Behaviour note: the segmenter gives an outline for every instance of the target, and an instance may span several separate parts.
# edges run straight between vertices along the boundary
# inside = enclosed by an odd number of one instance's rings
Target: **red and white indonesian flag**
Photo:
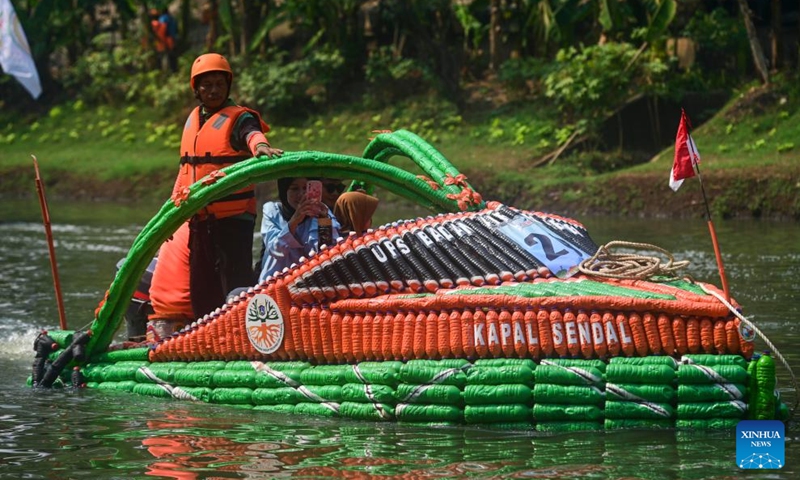
[[[700,157],[695,144],[689,132],[689,121],[683,108],[676,138],[674,160],[670,175],[669,184],[673,191],[677,191],[682,184],[684,179],[695,176],[695,166],[700,162]]]
[[[39,97],[42,91],[39,76],[24,32],[10,0],[0,0],[0,65],[4,72],[15,77],[31,95],[35,99]]]

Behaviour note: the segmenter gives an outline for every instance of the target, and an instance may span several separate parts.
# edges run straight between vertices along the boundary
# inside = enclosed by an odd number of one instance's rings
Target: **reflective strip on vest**
[[[230,164],[236,163],[251,158],[251,156],[245,156],[243,155],[234,157],[226,156],[213,156],[208,153],[204,156],[193,156],[185,155],[180,158],[180,165],[188,164],[193,165],[211,164],[215,165]]]

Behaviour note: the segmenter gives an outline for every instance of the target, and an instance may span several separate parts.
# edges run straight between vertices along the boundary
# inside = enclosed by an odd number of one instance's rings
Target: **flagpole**
[[[711,216],[709,205],[705,191],[699,166],[699,163],[694,162],[694,167],[697,172],[698,177],[704,202],[709,230],[711,237],[719,273],[726,301],[730,302],[730,296],[728,283],[720,250],[713,222]]]
[[[32,155],[35,171],[35,180],[40,204],[49,252],[51,268],[53,278],[60,324],[61,330],[66,330],[67,326],[64,306],[59,276],[52,233],[51,228],[49,212],[45,196],[44,187],[39,171],[38,164],[36,156]]]

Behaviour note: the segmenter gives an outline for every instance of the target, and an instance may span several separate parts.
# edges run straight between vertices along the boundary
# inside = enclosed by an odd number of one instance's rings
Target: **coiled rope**
[[[662,248],[649,244],[619,241],[612,241],[600,247],[592,257],[585,260],[578,267],[582,273],[593,276],[622,279],[647,279],[658,275],[677,278],[675,272],[689,265],[689,260],[675,261],[671,253]],[[745,325],[751,328],[766,344],[774,355],[785,367],[789,373],[795,393],[795,402],[791,409],[791,416],[793,417],[800,402],[800,390],[796,376],[787,361],[767,336],[750,321],[740,313],[738,309],[717,292],[707,289],[704,285],[688,278],[694,283],[700,287],[704,292],[715,297],[724,305]],[[612,248],[639,249],[644,249],[661,253],[668,261],[662,265],[662,258],[657,256],[650,256],[631,253],[612,253]]]
[[[689,265],[689,260],[675,261],[671,253],[664,249],[650,244],[620,241],[612,241],[598,248],[593,256],[583,261],[578,267],[581,272],[590,275],[609,278],[628,279],[645,279],[659,275],[678,278],[675,272]],[[668,259],[662,264],[663,258],[656,256],[650,256],[633,253],[612,253],[612,248],[641,249],[658,252]]]

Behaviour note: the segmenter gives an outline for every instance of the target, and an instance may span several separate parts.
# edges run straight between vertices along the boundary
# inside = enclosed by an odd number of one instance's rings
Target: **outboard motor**
[[[145,339],[148,316],[154,312],[150,300],[149,290],[157,261],[155,256],[151,261],[142,276],[124,315],[126,323],[128,340],[133,341],[142,341]],[[125,262],[125,258],[123,258],[116,265],[118,271]]]

